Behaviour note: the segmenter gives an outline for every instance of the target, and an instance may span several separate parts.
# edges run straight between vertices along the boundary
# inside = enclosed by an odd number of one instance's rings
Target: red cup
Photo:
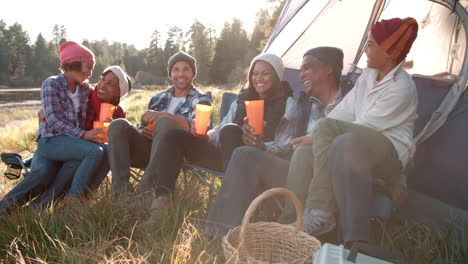
[[[195,123],[195,134],[200,135],[206,135],[209,125],[212,108],[212,106],[200,104],[196,104]]]
[[[111,104],[107,103],[101,103],[99,121],[104,122],[108,122],[112,119],[115,108],[115,106]]]
[[[107,133],[108,135],[108,128],[110,124],[110,123],[107,122],[95,121],[93,123],[93,128],[102,128],[103,130],[103,132],[98,134],[103,138],[105,139],[101,140],[98,140],[98,142],[102,143],[106,143],[108,140]]]
[[[248,120],[248,125],[252,127],[255,130],[251,133],[254,135],[261,135],[263,134],[264,124],[264,100],[257,100],[253,101],[245,101],[246,111],[247,116]]]
[[[148,124],[147,125],[148,128],[153,132],[154,132],[154,128],[155,128],[156,121],[154,121]]]

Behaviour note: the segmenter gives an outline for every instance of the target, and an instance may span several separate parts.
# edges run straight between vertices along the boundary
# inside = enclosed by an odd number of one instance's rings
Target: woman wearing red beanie
[[[367,66],[352,89],[327,117],[319,121],[313,133],[313,176],[303,215],[304,231],[316,236],[332,230],[336,225],[335,214],[339,213],[344,242],[370,241],[370,226],[373,197],[373,183],[377,180],[382,182],[393,200],[393,205],[398,206],[405,195],[405,185],[400,181],[403,170],[415,151],[413,136],[414,123],[416,119],[417,99],[416,87],[411,77],[402,67],[404,60],[417,36],[418,26],[413,18],[383,20],[374,24],[369,33],[365,52],[367,56]]]

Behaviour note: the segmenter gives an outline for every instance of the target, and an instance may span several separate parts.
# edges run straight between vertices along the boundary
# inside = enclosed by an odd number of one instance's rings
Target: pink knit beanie
[[[64,43],[60,45],[60,62],[62,65],[66,63],[77,62],[90,62],[94,64],[95,62],[94,54],[86,47],[82,45],[72,41],[65,41]]]

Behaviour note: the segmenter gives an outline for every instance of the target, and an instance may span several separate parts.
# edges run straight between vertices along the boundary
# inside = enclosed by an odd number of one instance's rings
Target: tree
[[[8,72],[9,61],[8,54],[9,54],[8,47],[8,41],[6,35],[6,25],[3,20],[0,20],[0,84],[6,85],[9,81]]]
[[[202,24],[197,19],[192,25],[187,33],[190,37],[189,46],[189,53],[193,55],[196,58],[198,66],[198,71],[197,80],[202,83],[208,83],[210,80],[210,76],[209,76],[213,54],[213,42],[210,35],[213,29],[207,28]]]
[[[242,68],[248,64],[248,60],[246,61],[249,42],[246,31],[243,28],[242,23],[239,19],[235,18],[231,24],[226,22],[221,33],[220,37],[216,43],[215,52],[211,74],[212,80],[217,83],[223,83],[227,82],[230,74],[236,68]]]
[[[271,33],[272,27],[270,22],[271,18],[270,14],[267,9],[262,9],[257,13],[257,17],[256,21],[255,26],[252,33],[249,48],[254,55],[260,53],[265,45],[268,38]]]
[[[148,69],[151,73],[152,74],[156,76],[161,76],[166,75],[166,71],[164,67],[161,66],[161,62],[164,61],[164,56],[162,48],[161,48],[159,43],[160,39],[160,34],[158,30],[155,30],[152,35],[151,42],[150,40],[150,45],[147,51],[147,63]]]
[[[52,31],[52,42],[56,45],[58,46],[61,39],[64,38],[66,39],[67,35],[66,33],[66,29],[64,25],[59,26],[58,24],[55,24]]]
[[[20,79],[24,77],[27,72],[27,68],[28,56],[32,55],[31,49],[29,45],[29,38],[26,32],[23,30],[21,24],[16,23],[10,26],[6,32],[7,39],[9,63],[8,68],[8,72],[11,79]]]
[[[34,50],[33,54],[32,67],[31,75],[32,75],[34,81],[40,81],[46,78],[50,73],[47,68],[49,60],[48,58],[49,52],[46,41],[40,32],[34,45]]]

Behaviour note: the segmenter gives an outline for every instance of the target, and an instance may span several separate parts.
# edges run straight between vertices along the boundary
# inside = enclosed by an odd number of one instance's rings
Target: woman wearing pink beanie
[[[44,167],[53,167],[55,161],[79,160],[81,163],[74,176],[71,187],[67,195],[73,197],[79,197],[86,191],[87,185],[92,178],[103,159],[104,153],[104,148],[101,144],[97,143],[100,138],[101,129],[94,129],[86,130],[85,125],[89,98],[92,91],[89,84],[85,81],[91,76],[95,61],[94,55],[87,47],[72,41],[65,41],[60,46],[60,52],[61,74],[47,78],[43,83],[41,89],[41,98],[45,119],[41,121],[36,136],[38,147],[32,162],[32,171],[50,172]]]

